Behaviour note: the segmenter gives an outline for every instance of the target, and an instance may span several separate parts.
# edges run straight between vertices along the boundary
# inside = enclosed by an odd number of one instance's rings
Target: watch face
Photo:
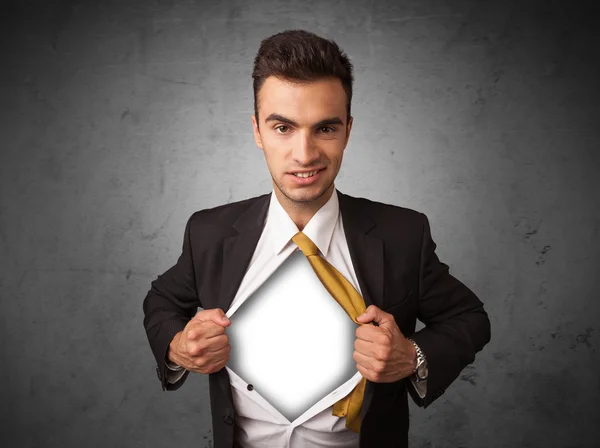
[[[417,374],[420,379],[427,379],[428,375],[428,370],[427,365],[426,363],[422,363],[417,369]]]

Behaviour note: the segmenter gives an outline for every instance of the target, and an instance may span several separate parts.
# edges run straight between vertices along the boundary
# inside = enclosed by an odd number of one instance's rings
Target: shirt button
[[[233,421],[233,419],[228,415],[227,415],[223,417],[224,422],[228,425],[232,425]]]
[[[247,386],[247,390],[251,391],[253,390],[253,386],[252,384],[248,384]]]

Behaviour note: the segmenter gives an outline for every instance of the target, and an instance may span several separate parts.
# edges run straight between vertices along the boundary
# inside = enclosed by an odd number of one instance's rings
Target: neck
[[[292,200],[281,192],[279,188],[275,185],[274,191],[279,202],[288,215],[296,225],[301,232],[314,215],[331,197],[335,188],[333,182],[326,192],[318,198],[312,201],[302,202]]]

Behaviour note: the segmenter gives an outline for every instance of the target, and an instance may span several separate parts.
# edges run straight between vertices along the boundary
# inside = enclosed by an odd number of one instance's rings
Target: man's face
[[[286,198],[293,202],[318,202],[324,195],[327,199],[334,190],[334,181],[342,164],[343,153],[348,141],[352,124],[352,117],[346,124],[346,94],[339,79],[329,78],[308,83],[298,84],[272,76],[266,79],[259,92],[258,101],[260,124],[260,132],[254,114],[252,118],[256,145],[263,150],[274,185]],[[318,170],[317,174],[307,178],[300,178],[292,173]]]

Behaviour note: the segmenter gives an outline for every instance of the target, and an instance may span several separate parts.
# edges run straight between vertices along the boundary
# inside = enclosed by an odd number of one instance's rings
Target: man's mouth
[[[312,177],[320,171],[322,171],[319,169],[308,172],[300,173],[291,173],[297,177],[304,178]]]

